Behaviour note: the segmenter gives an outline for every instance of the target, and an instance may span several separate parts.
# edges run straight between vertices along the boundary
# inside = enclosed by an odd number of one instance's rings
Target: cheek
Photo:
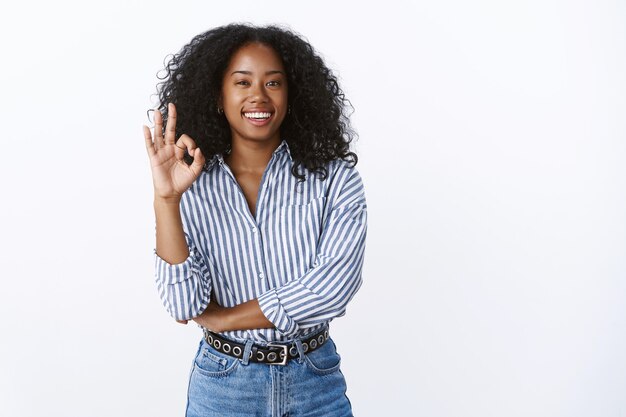
[[[234,106],[238,106],[239,105],[241,101],[243,96],[241,92],[235,91],[224,91],[222,97],[223,97],[223,101],[224,107]]]
[[[274,95],[273,100],[276,103],[280,103],[281,107],[284,107],[285,112],[286,111],[288,103],[288,96],[287,91],[283,91],[285,92],[278,92]]]

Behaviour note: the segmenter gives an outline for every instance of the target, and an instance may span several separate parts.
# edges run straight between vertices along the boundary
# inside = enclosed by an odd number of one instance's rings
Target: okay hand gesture
[[[175,137],[176,119],[177,115],[175,105],[171,103],[168,106],[168,119],[165,131],[165,137],[163,137],[163,118],[160,111],[155,111],[154,137],[147,126],[143,126],[146,147],[150,161],[156,198],[161,198],[167,200],[180,200],[181,196],[191,185],[200,174],[205,161],[205,157],[192,138],[184,134],[176,142]],[[192,165],[187,165],[184,160],[185,150],[193,157]]]

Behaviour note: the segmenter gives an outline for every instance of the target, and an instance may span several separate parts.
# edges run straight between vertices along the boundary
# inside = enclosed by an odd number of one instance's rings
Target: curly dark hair
[[[244,45],[257,42],[273,48],[281,58],[287,74],[288,100],[291,110],[280,127],[281,138],[287,141],[294,163],[291,172],[301,181],[306,177],[298,171],[301,165],[325,178],[329,175],[324,165],[333,160],[342,159],[357,165],[358,156],[349,150],[349,144],[357,135],[350,125],[348,109],[352,111],[353,107],[340,88],[336,77],[306,40],[291,30],[275,25],[260,27],[249,24],[232,24],[212,29],[196,36],[165,64],[165,75],[157,76],[161,81],[157,87],[160,111],[167,121],[167,103],[174,103],[177,108],[177,137],[184,133],[193,138],[209,161],[216,153],[227,154],[231,147],[231,132],[227,119],[217,111],[224,73],[233,54]]]

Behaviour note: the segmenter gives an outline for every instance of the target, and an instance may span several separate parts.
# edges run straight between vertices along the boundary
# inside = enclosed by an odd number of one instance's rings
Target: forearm
[[[261,310],[257,299],[256,298],[238,305],[230,309],[227,322],[228,330],[244,330],[262,328],[273,328],[274,324],[265,317]]]
[[[253,299],[233,307],[223,308],[216,316],[209,311],[206,317],[214,320],[210,323],[206,323],[208,328],[220,332],[238,330],[244,330],[264,328],[274,328],[274,324],[267,319],[263,314],[259,306],[257,299]],[[211,303],[207,310],[211,309],[215,304]]]
[[[189,249],[185,238],[180,211],[180,200],[166,200],[155,198],[154,205],[156,224],[156,251],[159,257],[171,264],[178,264],[184,261],[189,255]]]

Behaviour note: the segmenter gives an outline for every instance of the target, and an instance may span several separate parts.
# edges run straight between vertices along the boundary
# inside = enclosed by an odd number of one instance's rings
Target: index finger
[[[155,148],[150,130],[145,124],[142,128],[143,128],[144,135],[146,148],[149,155],[151,158],[156,153]]]
[[[154,116],[154,124],[155,122],[154,131],[154,138],[155,147],[158,149],[163,146],[163,118],[161,113],[159,109],[155,109]]]
[[[175,144],[175,135],[176,121],[177,115],[175,105],[172,103],[168,103],[168,116],[166,124],[165,133],[165,144]]]

